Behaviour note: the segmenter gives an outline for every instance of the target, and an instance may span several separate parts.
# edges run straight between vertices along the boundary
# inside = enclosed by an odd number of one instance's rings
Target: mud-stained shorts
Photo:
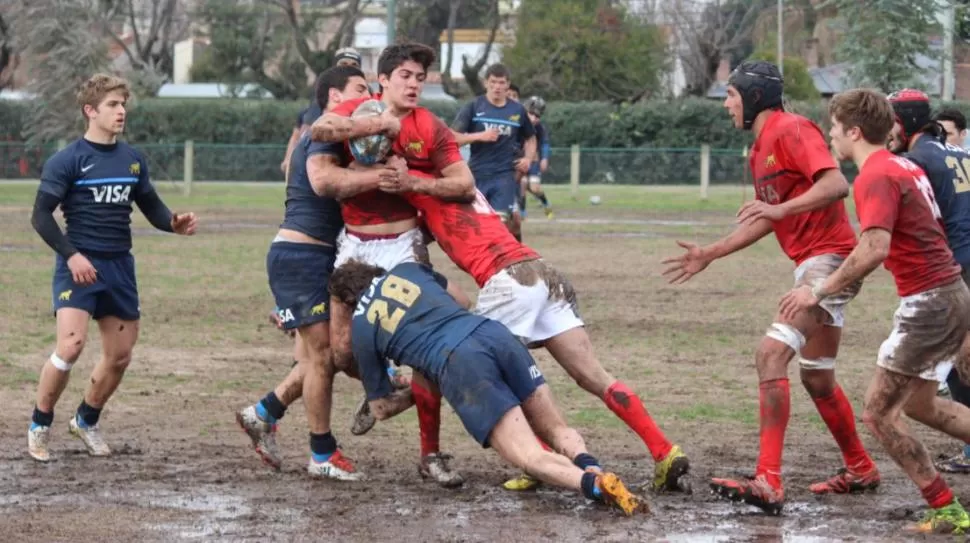
[[[480,290],[474,313],[500,322],[522,341],[531,346],[574,328],[583,326],[583,321],[579,318],[575,292],[571,284],[556,270],[539,259],[513,264],[491,277]]]
[[[802,262],[794,271],[795,287],[807,286],[813,287],[821,283],[841,266],[846,258],[833,254],[825,254],[812,257]],[[829,315],[829,321],[825,324],[835,327],[844,327],[844,308],[861,290],[862,282],[860,281],[847,287],[840,292],[827,297],[818,305]]]
[[[946,285],[902,298],[894,316],[894,324],[890,335],[881,345],[878,356],[877,365],[887,370],[936,382],[935,367],[942,362],[955,359],[970,327],[970,291],[964,281],[959,279]]]
[[[399,264],[407,262],[415,262],[431,265],[423,232],[417,227],[400,234],[388,235],[371,235],[355,233],[342,230],[337,240],[337,255],[334,268],[338,268],[349,260],[354,259],[389,270]]]

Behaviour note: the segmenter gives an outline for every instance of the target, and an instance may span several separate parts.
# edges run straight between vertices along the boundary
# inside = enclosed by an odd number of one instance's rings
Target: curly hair
[[[376,266],[370,265],[355,259],[351,259],[333,272],[330,278],[329,289],[330,294],[342,303],[352,306],[356,305],[360,297],[374,279],[387,273],[386,269]]]

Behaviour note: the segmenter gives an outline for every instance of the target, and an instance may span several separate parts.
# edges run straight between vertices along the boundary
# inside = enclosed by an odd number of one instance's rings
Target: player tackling
[[[670,265],[664,272],[673,283],[682,283],[704,270],[712,262],[744,249],[774,231],[783,250],[795,264],[795,285],[815,286],[834,272],[857,244],[841,199],[848,195],[848,184],[832,157],[819,128],[808,119],[782,110],[783,80],[775,64],[760,62],[743,62],[729,77],[725,106],[738,128],[754,131],[755,141],[750,159],[757,199],[744,205],[738,213],[739,226],[728,236],[705,247],[678,241],[687,252],[663,262]],[[748,502],[772,514],[780,514],[784,503],[781,469],[785,432],[790,418],[790,389],[787,371],[789,362],[798,355],[801,380],[840,448],[846,468],[828,480],[811,485],[810,490],[817,494],[854,492],[878,487],[880,475],[857,435],[852,407],[835,378],[835,360],[840,342],[844,307],[857,294],[862,284],[855,281],[832,293],[823,304],[796,313],[778,314],[757,349],[756,362],[759,380],[760,450],[754,478],[748,480],[712,479],[711,490],[732,500]]]
[[[136,203],[150,223],[159,230],[184,235],[194,235],[198,221],[193,213],[173,214],[159,197],[149,178],[147,163],[141,153],[117,138],[124,130],[129,87],[124,79],[98,73],[83,83],[77,99],[88,126],[83,136],[47,160],[43,169],[31,219],[35,231],[57,253],[52,288],[56,325],[56,349],[41,369],[32,421],[28,434],[29,455],[41,463],[50,461],[49,441],[55,405],[67,385],[72,367],[85,347],[90,318],[97,319],[102,343],[102,356],[93,371],[83,400],[69,423],[69,432],[81,440],[91,456],[110,456],[111,450],[100,432],[99,420],[103,408],[119,385],[130,362],[139,331],[140,311],[133,254],[131,224],[132,203]],[[61,231],[52,213],[60,205],[66,219],[66,234]]]
[[[937,396],[933,369],[941,362],[958,357],[957,368],[963,378],[970,377],[970,291],[961,278],[961,269],[949,249],[930,181],[914,162],[891,154],[884,146],[896,119],[887,97],[874,90],[856,89],[836,95],[829,104],[832,146],[840,158],[853,160],[860,170],[854,184],[854,196],[861,233],[860,242],[839,268],[821,282],[797,287],[780,300],[780,313],[788,319],[824,303],[828,298],[859,281],[883,263],[895,281],[900,300],[891,333],[879,348],[876,372],[866,393],[863,420],[893,459],[919,488],[930,509],[916,528],[920,532],[962,533],[970,528],[970,517],[933,465],[925,447],[910,432],[901,414],[965,442],[970,441],[970,408]]]

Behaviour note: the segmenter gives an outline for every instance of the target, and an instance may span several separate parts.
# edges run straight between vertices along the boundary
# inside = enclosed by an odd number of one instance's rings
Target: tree
[[[13,37],[12,32],[7,20],[0,13],[0,90],[8,86],[19,63],[19,57],[16,53],[13,44]]]
[[[802,58],[785,56],[783,61],[784,93],[790,99],[801,101],[813,101],[820,99],[820,94],[808,70],[806,62]],[[776,63],[777,52],[767,49],[758,49],[751,56],[751,60],[761,60]]]
[[[328,9],[317,10],[307,9],[303,12],[297,13],[296,3],[292,0],[261,0],[265,3],[281,10],[285,17],[293,43],[299,56],[315,74],[319,74],[332,66],[336,51],[353,43],[355,25],[363,8],[369,4],[371,0],[347,0],[339,5]],[[310,44],[316,42],[320,24],[326,19],[339,16],[339,25],[322,49],[313,49]]]
[[[80,128],[79,108],[76,103],[76,96],[79,86],[94,73],[108,71],[107,43],[99,33],[92,30],[97,28],[99,21],[96,16],[99,0],[18,0],[15,18],[11,25],[15,28],[30,28],[29,32],[18,33],[18,49],[31,60],[31,72],[27,87],[27,91],[35,94],[40,98],[29,102],[30,120],[25,132],[30,141],[52,141],[72,135]]]
[[[488,16],[493,0],[464,0],[460,2],[453,0],[404,0],[398,2],[398,24],[397,33],[402,39],[412,42],[427,44],[439,52],[442,44],[440,37],[448,28],[485,28],[488,24]],[[452,12],[456,13],[454,21],[449,27],[449,19]],[[451,9],[459,3],[461,9]],[[443,63],[444,59],[438,59]]]
[[[924,71],[917,63],[917,56],[924,55],[935,59],[939,54],[930,48],[929,37],[940,30],[935,17],[939,6],[938,0],[871,0],[865,3],[854,0],[830,0],[826,5],[835,5],[839,11],[837,21],[843,32],[836,50],[837,59],[848,63],[847,82],[853,86],[870,86],[888,92],[907,86],[924,86]]]
[[[485,91],[480,75],[491,53],[497,33],[501,24],[500,0],[489,0],[489,7],[484,19],[489,27],[489,31],[483,51],[479,58],[470,63],[466,55],[462,55],[462,73],[467,90],[473,95],[482,95]],[[445,58],[441,62],[442,85],[445,92],[455,97],[463,97],[466,93],[464,88],[452,79],[451,70],[454,54],[454,33],[458,20],[458,16],[464,4],[464,0],[449,0],[449,8],[446,31],[447,37]]]
[[[774,1],[760,0],[669,0],[664,6],[666,18],[671,21],[674,32],[677,54],[685,73],[687,94],[704,96],[715,80],[717,71],[723,58],[729,58],[733,64],[748,56],[753,51],[752,32],[759,16],[769,3],[774,5]]]
[[[173,68],[173,46],[188,35],[189,20],[179,0],[101,0],[93,13],[104,36],[108,38],[122,51],[130,66],[129,78],[147,94],[155,94],[160,86],[171,76]]]
[[[515,45],[503,50],[503,59],[512,71],[514,80],[528,93],[539,93],[551,100],[606,100],[616,102],[635,101],[657,90],[665,63],[665,48],[663,35],[658,28],[630,15],[621,8],[603,0],[525,0],[519,10]]]

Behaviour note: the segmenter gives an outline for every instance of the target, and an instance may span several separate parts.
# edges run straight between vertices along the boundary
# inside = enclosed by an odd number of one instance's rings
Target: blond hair
[[[895,116],[893,108],[885,94],[873,89],[853,89],[834,95],[829,104],[829,114],[842,125],[844,131],[854,127],[859,128],[864,139],[871,144],[881,145],[886,142],[895,123]]]
[[[90,106],[96,109],[110,92],[121,92],[127,101],[130,95],[130,90],[128,81],[122,78],[102,73],[98,73],[93,76],[83,83],[80,88],[77,95],[77,102],[81,109],[82,115],[86,117],[84,110],[85,106]]]

